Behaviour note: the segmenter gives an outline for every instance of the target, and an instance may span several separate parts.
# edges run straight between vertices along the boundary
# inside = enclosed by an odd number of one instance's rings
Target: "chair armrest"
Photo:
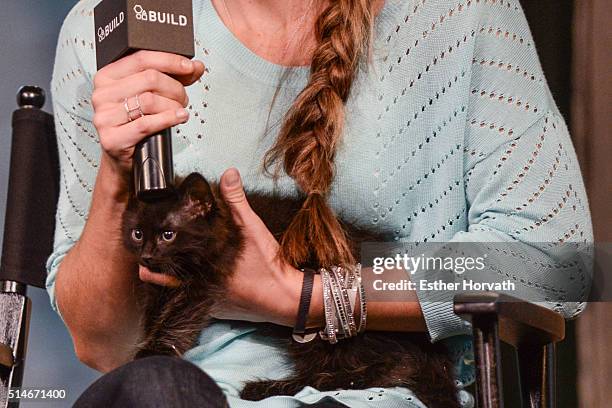
[[[454,299],[454,310],[457,315],[468,317],[474,326],[485,324],[495,320],[499,323],[499,335],[501,340],[516,347],[531,345],[543,345],[562,341],[565,335],[565,320],[560,314],[548,308],[507,295],[491,292],[457,294]]]

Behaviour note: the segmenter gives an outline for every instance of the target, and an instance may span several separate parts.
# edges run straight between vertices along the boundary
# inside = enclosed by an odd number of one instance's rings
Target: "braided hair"
[[[314,259],[320,266],[342,265],[346,266],[355,263],[345,230],[326,201],[335,173],[334,158],[342,135],[344,123],[344,109],[362,57],[367,52],[372,25],[372,8],[370,0],[331,0],[319,16],[315,24],[316,48],[313,52],[309,81],[287,112],[276,143],[266,154],[264,164],[267,170],[274,164],[282,163],[283,170],[294,180],[305,197],[301,210],[297,212],[280,240],[280,254],[283,259],[295,266]]]

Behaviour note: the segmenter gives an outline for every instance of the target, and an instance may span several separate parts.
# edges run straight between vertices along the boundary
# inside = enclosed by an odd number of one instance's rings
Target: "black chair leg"
[[[519,365],[519,369],[523,402],[528,408],[556,408],[555,389],[556,382],[555,359],[555,344],[551,343],[544,346],[523,346],[518,348]]]
[[[474,351],[477,374],[478,402],[478,408],[503,408],[502,389],[502,381],[500,357],[499,330],[498,320],[490,316],[474,316],[473,323],[474,331]]]

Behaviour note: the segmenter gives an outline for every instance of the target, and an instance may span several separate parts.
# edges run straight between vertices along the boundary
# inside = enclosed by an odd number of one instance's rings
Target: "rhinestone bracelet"
[[[345,280],[343,276],[344,269],[340,267],[335,267],[335,266],[331,268],[335,278],[339,284],[340,290],[341,299],[346,312],[347,323],[348,329],[347,337],[351,337],[357,335],[357,330],[354,317],[354,308],[350,300],[348,291],[353,289],[348,286],[348,281],[354,281],[350,277],[355,275],[349,271],[347,271],[349,276],[348,279]]]
[[[347,306],[351,307],[345,303],[342,294],[343,289],[341,287],[339,282],[338,282],[336,274],[332,272],[330,275],[330,284],[332,295],[334,302],[336,313],[336,318],[339,323],[337,327],[337,336],[339,334],[342,336],[339,338],[346,338],[351,337],[351,333],[348,321],[348,315],[353,311],[348,310]],[[341,327],[342,333],[338,332]]]
[[[329,272],[325,269],[321,267],[320,272],[322,278],[323,300],[325,316],[325,321],[326,325],[324,329],[319,332],[320,337],[331,344],[337,343],[335,323],[335,314],[333,310],[331,289],[330,284],[330,277]]]
[[[360,334],[364,332],[366,328],[367,318],[367,305],[365,293],[365,289],[363,284],[361,272],[361,264],[357,264],[355,271],[355,276],[358,287],[359,296],[360,302],[360,322],[358,332]]]
[[[331,271],[325,268],[319,270],[322,278],[326,327],[318,333],[322,339],[334,344],[340,339],[352,337],[364,332],[366,327],[367,313],[365,290],[362,282],[361,265],[357,264],[352,270],[340,267],[331,267]],[[357,304],[359,304],[360,312],[359,325],[357,328],[356,319]]]

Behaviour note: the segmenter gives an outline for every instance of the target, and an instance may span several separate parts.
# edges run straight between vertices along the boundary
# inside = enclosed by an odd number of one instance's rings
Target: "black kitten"
[[[223,298],[225,285],[233,270],[235,262],[243,247],[243,238],[216,186],[211,186],[200,174],[192,173],[181,183],[175,196],[158,202],[146,203],[131,198],[123,219],[123,236],[126,247],[138,257],[139,263],[153,271],[176,276],[182,282],[176,289],[144,283],[145,305],[144,337],[134,358],[152,355],[180,355],[194,346],[200,333],[211,322],[210,311],[216,300]],[[295,366],[292,377],[279,381],[255,381],[246,384],[241,394],[241,398],[258,400],[275,395],[293,395],[307,385],[322,391],[341,389],[361,389],[373,387],[406,387],[412,389],[421,400],[431,408],[458,408],[452,364],[444,348],[430,343],[424,334],[375,332],[369,331],[359,336],[332,345],[319,339],[302,345],[291,341],[290,329],[277,327],[271,330],[268,325],[262,325],[262,332],[285,346]],[[278,237],[301,206],[301,201],[258,194],[248,194],[249,203],[274,235]],[[345,225],[356,254],[360,242],[382,240],[376,234]]]
[[[138,257],[139,264],[147,267],[151,271],[175,276],[181,283],[178,288],[164,287],[152,284],[143,284],[145,309],[143,326],[145,335],[138,348],[136,358],[152,355],[181,355],[194,345],[196,338],[210,320],[210,310],[215,300],[222,296],[225,282],[242,247],[242,236],[223,202],[216,200],[210,186],[201,175],[193,173],[180,184],[175,196],[149,204],[131,197],[123,217],[123,244]]]

